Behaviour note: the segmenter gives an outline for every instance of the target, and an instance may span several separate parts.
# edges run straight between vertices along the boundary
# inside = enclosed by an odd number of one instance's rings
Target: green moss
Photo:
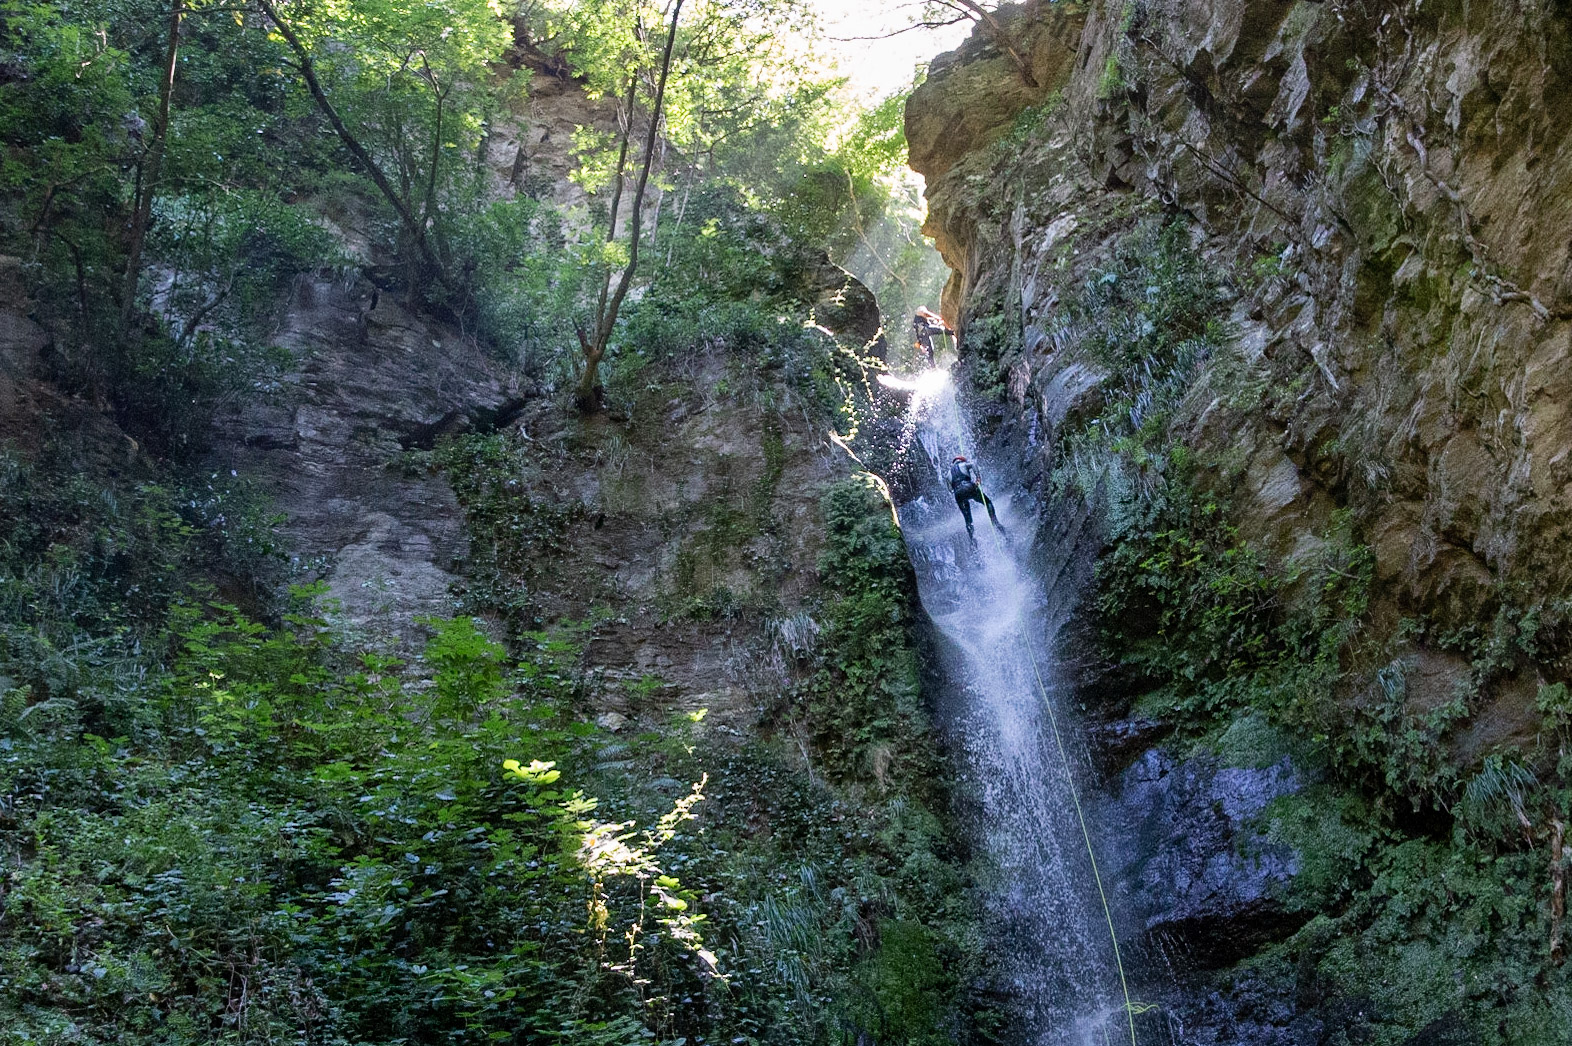
[[[1105,61],[1103,70],[1098,82],[1097,91],[1097,98],[1104,100],[1111,99],[1126,86],[1123,70],[1117,54],[1110,54]]]
[[[1376,818],[1367,803],[1326,784],[1317,784],[1275,800],[1262,815],[1272,839],[1292,847],[1298,856],[1299,868],[1283,899],[1291,910],[1310,912],[1334,911],[1366,886],[1364,867],[1384,833],[1374,826]]]
[[[1285,732],[1274,726],[1261,714],[1247,713],[1235,719],[1215,742],[1215,750],[1223,766],[1260,769],[1272,766],[1290,756],[1296,746]]]
[[[463,595],[466,607],[473,612],[500,614],[518,628],[533,623],[535,586],[557,565],[570,542],[570,527],[584,516],[583,505],[535,496],[521,482],[537,469],[532,453],[515,434],[502,432],[445,439],[423,461],[443,470],[465,514],[465,526],[471,542]]]
[[[753,509],[759,531],[769,529],[776,492],[785,470],[786,458],[785,447],[780,427],[772,418],[765,423],[761,436],[761,454],[764,466],[759,476],[752,497]]]
[[[899,920],[882,920],[878,926],[879,944],[874,953],[861,963],[852,975],[862,991],[857,1021],[865,1027],[880,1029],[881,1038],[914,1046],[941,1046],[952,1041],[944,1029],[945,1003],[955,990],[954,972],[946,966],[942,940],[919,923]]]
[[[829,595],[821,613],[826,666],[809,682],[805,696],[818,745],[828,769],[837,776],[862,780],[881,779],[917,788],[934,771],[937,752],[921,699],[916,652],[912,640],[914,584],[902,539],[879,492],[865,479],[851,479],[832,487],[823,500],[827,542],[818,567]]]

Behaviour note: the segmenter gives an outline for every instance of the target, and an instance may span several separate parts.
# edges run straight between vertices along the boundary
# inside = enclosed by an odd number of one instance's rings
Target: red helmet
[[[956,454],[953,459],[952,458],[953,462],[963,462],[967,460],[964,455]]]

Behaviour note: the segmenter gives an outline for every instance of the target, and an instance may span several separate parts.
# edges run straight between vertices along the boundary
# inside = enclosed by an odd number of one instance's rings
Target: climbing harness
[[[1031,661],[1038,689],[1048,714],[1051,727],[1065,773],[1072,801],[1081,829],[1093,875],[1101,901],[1110,935],[1114,958],[1122,990],[1132,1046],[1138,1046],[1134,1017],[1136,1012],[1136,1005],[1131,999],[1109,903],[1095,856],[1089,830],[1070,768],[1067,752],[1057,721],[1057,717],[1043,680],[1031,640],[1023,630],[1022,639]]]

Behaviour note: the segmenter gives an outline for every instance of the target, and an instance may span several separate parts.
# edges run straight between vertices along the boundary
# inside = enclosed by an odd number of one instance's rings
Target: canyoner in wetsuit
[[[919,363],[928,366],[933,366],[935,361],[935,348],[934,339],[938,336],[952,334],[951,330],[939,315],[924,307],[920,307],[914,316],[913,323],[914,347],[918,351]]]
[[[998,520],[991,500],[980,490],[980,475],[978,469],[962,455],[956,455],[953,459],[950,474],[950,486],[958,507],[964,518],[969,539],[975,544],[974,527],[971,512],[971,501],[977,501],[984,505],[994,527],[1003,534],[1004,529]]]

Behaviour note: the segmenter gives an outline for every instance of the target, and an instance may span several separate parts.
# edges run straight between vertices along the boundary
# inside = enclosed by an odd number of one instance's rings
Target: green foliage
[[[1336,1041],[1398,1045],[1412,1040],[1415,1031],[1445,1018],[1460,1022],[1481,1044],[1546,1046],[1565,1040],[1572,1027],[1565,970],[1544,964],[1549,939],[1540,858],[1529,854],[1495,855],[1466,844],[1403,839],[1387,834],[1379,846],[1367,848],[1359,861],[1347,861],[1355,887],[1337,914],[1317,916],[1286,947],[1298,953],[1302,979],[1312,969],[1323,991],[1361,1001],[1354,1018]]]
[[[730,973],[724,996],[729,1032],[765,1043],[798,1044],[834,1042],[860,1034],[902,1036],[892,1041],[968,1041],[986,1008],[966,995],[967,972],[979,968],[976,921],[942,823],[912,797],[869,804],[812,779],[788,752],[771,745],[737,754],[714,767],[704,851],[684,863],[711,888],[709,938],[732,942],[722,957]]]
[[[1316,740],[1327,743],[1350,770],[1367,769],[1394,795],[1407,797],[1413,806],[1446,801],[1455,791],[1457,771],[1444,756],[1440,741],[1449,726],[1463,718],[1467,711],[1460,696],[1423,712],[1410,707],[1407,699],[1406,666],[1398,661],[1376,670],[1373,684],[1344,719],[1330,702],[1322,701]],[[1322,687],[1329,690],[1335,679],[1328,675]]]
[[[654,852],[686,833],[697,791],[644,831],[591,819],[595,801],[557,786],[558,766],[573,768],[585,731],[561,712],[549,672],[517,688],[501,684],[501,650],[465,620],[439,622],[424,659],[434,672],[427,687],[384,656],[342,650],[325,621],[303,605],[282,630],[267,629],[229,608],[181,612],[172,667],[118,737],[106,741],[69,713],[8,719],[0,773],[15,802],[2,832],[10,851],[30,855],[10,881],[0,939],[6,960],[0,1016],[21,1041],[53,1037],[71,1020],[105,1042],[249,1041],[294,1035],[307,1026],[329,1042],[472,1041],[581,1041],[580,1032],[620,1027],[615,1043],[634,1040],[674,1013],[640,971],[660,969],[659,982],[710,976],[716,960],[701,947],[691,895],[654,860]],[[506,753],[524,751],[536,757],[525,766]],[[633,949],[612,954],[630,932]]]
[[[1533,828],[1527,812],[1532,802],[1530,795],[1539,785],[1538,777],[1527,767],[1510,757],[1493,754],[1486,756],[1480,769],[1463,789],[1459,810],[1462,822],[1484,829],[1488,837],[1498,838],[1520,827]]]
[[[0,226],[7,252],[37,258],[52,290],[51,298],[76,303],[85,321],[97,311],[88,307],[93,295],[105,291],[119,248],[104,226],[106,216],[121,213],[123,196],[118,160],[129,146],[121,117],[134,106],[126,71],[131,59],[118,41],[96,31],[92,18],[73,18],[70,11],[53,4],[6,3],[0,29],[10,68],[4,105],[0,105],[0,193],[11,215]]]
[[[870,480],[864,477],[842,481],[823,496],[827,543],[818,566],[830,596],[822,615],[823,632],[820,642],[827,654],[825,666],[809,684],[807,712],[825,768],[838,776],[877,780],[882,787],[897,781],[905,788],[915,788],[930,774],[933,743],[921,703],[916,658],[908,638],[912,624],[913,584],[904,545],[883,499]]]
[[[1572,689],[1563,682],[1540,687],[1536,695],[1536,708],[1553,728],[1564,730],[1572,723]]]
[[[17,67],[0,118],[0,249],[27,259],[26,276],[60,344],[55,363],[64,384],[116,403],[122,424],[159,455],[193,458],[202,452],[211,406],[250,393],[286,360],[262,341],[290,279],[302,272],[346,262],[334,235],[395,262],[375,274],[459,319],[489,347],[551,386],[571,380],[579,366],[574,329],[594,303],[597,276],[616,264],[591,246],[603,239],[530,196],[495,201],[487,157],[492,127],[516,111],[528,77],[498,72],[513,30],[490,0],[461,0],[409,9],[363,0],[281,8],[344,126],[387,177],[411,220],[401,221],[332,129],[292,68],[301,61],[269,21],[202,4],[186,4],[167,135],[157,123],[168,8],[159,0],[92,0],[72,7],[13,3],[2,30]],[[660,321],[648,315],[617,334],[622,349],[687,349],[719,334],[775,342],[762,325],[785,313],[794,327],[807,317],[801,301],[782,287],[787,260],[829,241],[844,255],[872,236],[894,197],[884,183],[900,152],[899,99],[890,99],[837,139],[844,112],[784,33],[812,18],[796,0],[690,5],[680,39],[662,130],[686,160],[682,170],[655,174],[669,200],[657,223],[666,265],[652,270],[647,302],[699,287],[713,292]],[[634,69],[648,71],[657,6],[610,0],[594,3],[531,3],[516,13],[525,46],[571,65],[594,90],[620,97]],[[134,303],[120,310],[135,199],[161,137],[165,146]],[[435,277],[414,230],[423,230],[443,278]],[[744,220],[770,233],[727,237]],[[706,207],[706,193],[730,193],[724,208]],[[605,193],[598,194],[590,217],[605,221]]]
[[[796,746],[717,757],[731,793],[672,793],[597,765],[605,741],[584,721],[583,625],[539,623],[531,589],[582,520],[576,503],[520,496],[516,482],[534,463],[514,436],[451,439],[410,464],[443,468],[465,508],[474,558],[466,605],[504,616],[522,649],[511,658],[475,619],[426,620],[432,638],[412,665],[340,638],[315,588],[283,605],[268,596],[282,572],[269,521],[242,484],[151,469],[107,484],[84,459],[33,467],[0,458],[0,896],[0,1038],[22,1042],[272,1042],[825,1042],[877,1028],[920,1042],[966,1024],[966,972],[979,962],[963,887],[938,809],[937,759],[918,695],[904,554],[879,501],[860,488],[833,499],[824,664],[807,671],[788,714],[826,715],[824,772],[801,770]],[[148,179],[169,6],[150,0],[5,8],[6,96],[0,107],[0,233],[55,340],[55,376],[71,390],[110,401],[142,445],[160,456],[197,461],[213,404],[260,393],[288,359],[265,342],[294,277],[360,258],[383,289],[416,290],[416,248],[300,83],[297,60],[263,20],[214,5],[186,3],[166,144],[139,281],[122,303],[137,179]],[[824,233],[849,252],[895,197],[884,181],[902,149],[894,100],[832,146],[838,114],[824,85],[806,82],[779,29],[796,4],[705,4],[684,37],[666,133],[679,147],[653,249],[664,259],[625,318],[613,384],[637,396],[649,362],[717,346],[824,417],[838,417],[867,376],[854,352],[803,326],[819,288],[803,281]],[[493,201],[484,150],[523,86],[500,62],[511,28],[495,5],[467,0],[413,7],[359,1],[284,6],[337,109],[427,229],[449,279],[425,299],[548,385],[571,374],[573,329],[599,273],[620,258],[590,246],[582,225],[529,196]],[[722,536],[764,532],[786,461],[780,433],[765,432],[762,468],[729,507]],[[639,769],[706,779],[687,726],[627,742]],[[633,5],[573,4],[579,35],[609,34],[609,85],[628,71]]]
[[[946,968],[935,936],[919,923],[886,919],[879,924],[879,947],[854,973],[862,991],[863,1011],[858,1014],[858,1023],[867,1028],[877,1028],[887,1041],[915,1044],[943,1044],[953,1041],[943,1028],[944,1002],[955,989],[953,974]]]
[[[528,77],[494,75],[512,35],[496,0],[449,0],[412,6],[380,0],[338,0],[305,8],[291,8],[285,16],[304,49],[329,100],[351,138],[360,143],[386,177],[405,215],[392,227],[406,268],[408,288],[426,302],[463,314],[473,307],[459,278],[468,261],[455,253],[453,224],[485,206],[486,173],[476,160],[490,119],[520,95]],[[443,272],[425,271],[434,262]]]
[[[451,246],[470,274],[468,288],[473,297],[473,313],[478,335],[488,347],[527,374],[537,378],[566,380],[569,375],[562,368],[561,353],[588,285],[588,270],[571,249],[563,216],[552,207],[523,194],[512,200],[496,201],[454,217],[450,234]]]
[[[814,14],[799,0],[751,0],[745,3],[710,3],[697,0],[684,9],[665,106],[666,136],[684,151],[699,156],[730,145],[729,139],[773,124],[797,102],[796,89],[806,77],[807,59],[792,46],[793,31],[811,22]],[[664,37],[652,29],[669,20],[669,12],[659,4],[640,0],[540,0],[525,5],[521,13],[526,34],[536,49],[559,56],[583,77],[592,95],[616,98],[625,94],[630,77],[639,75],[643,92],[648,93],[656,49]],[[615,164],[602,159],[589,165],[604,172]],[[605,141],[595,143],[596,151],[615,150]],[[591,177],[590,185],[603,183],[603,177]]]
[[[149,475],[139,482],[105,483],[90,477],[70,457],[30,464],[9,453],[0,453],[0,676],[27,690],[32,701],[74,709],[89,717],[93,729],[113,734],[135,703],[127,691],[145,674],[174,604],[198,586],[221,582],[255,593],[257,579],[276,575],[280,557],[265,514],[244,486],[212,477],[200,485]]]
[[[1265,626],[1276,606],[1281,579],[1270,574],[1259,556],[1240,542],[1236,531],[1223,522],[1219,504],[1193,496],[1188,474],[1171,476],[1165,498],[1153,498],[1152,506],[1162,506],[1145,527],[1129,530],[1099,563],[1098,615],[1111,628],[1131,632],[1132,644],[1120,646],[1122,659],[1148,674],[1160,673],[1200,689],[1261,665],[1269,657],[1270,632]]]
[[[431,457],[432,464],[443,470],[464,510],[471,543],[464,598],[478,612],[499,613],[515,624],[527,624],[533,620],[531,586],[543,570],[551,570],[554,556],[567,546],[570,527],[583,516],[583,508],[529,495],[520,489],[519,477],[534,465],[517,437],[502,432],[482,435],[466,435],[442,441]]]
[[[439,699],[436,714],[459,718],[471,716],[500,699],[505,690],[502,666],[503,650],[468,618],[446,619],[426,619],[421,622],[431,628],[434,634],[426,649],[424,660],[434,669],[433,684]]]
[[[797,327],[821,288],[794,286],[801,269],[817,266],[821,250],[862,274],[891,313],[907,315],[938,295],[937,265],[917,232],[922,210],[916,184],[904,176],[903,96],[891,97],[848,122],[845,104],[815,74],[794,41],[811,28],[814,14],[797,0],[761,0],[742,4],[690,3],[683,11],[668,89],[663,133],[679,162],[654,174],[664,191],[653,243],[644,244],[648,264],[638,277],[649,289],[621,320],[608,361],[627,370],[656,355],[719,339],[775,342],[763,327],[783,314]],[[637,69],[636,108],[648,108],[661,8],[622,0],[566,3],[548,0],[527,5],[520,19],[532,47],[572,67],[598,95],[622,101]],[[579,183],[592,192],[591,210],[603,241],[621,136],[583,127],[576,135]],[[622,263],[585,248],[578,262],[592,287]],[[593,295],[579,298],[574,318],[583,324],[591,310]],[[576,347],[563,355],[576,370]]]
[[[1125,88],[1126,84],[1123,70],[1117,54],[1110,54],[1106,60],[1097,88],[1097,98],[1108,101]]]
[[[1132,391],[1151,392],[1175,382],[1184,384],[1193,373],[1191,369],[1226,333],[1219,316],[1224,294],[1217,273],[1192,246],[1190,227],[1180,220],[1162,224],[1148,220],[1119,240],[1112,257],[1085,280],[1057,323],[1060,333],[1078,338],[1096,361],[1119,370],[1130,385],[1149,372],[1156,384]]]
[[[1368,886],[1365,863],[1378,855],[1379,845],[1391,841],[1392,832],[1380,826],[1378,817],[1362,799],[1322,783],[1274,801],[1264,814],[1272,840],[1292,847],[1298,858],[1299,868],[1282,900],[1290,910],[1309,914],[1338,911]]]
[[[906,670],[910,655],[905,565],[883,501],[851,482],[827,500],[837,536],[824,565],[838,576],[826,656],[846,659],[829,679],[869,695],[901,691],[906,727],[872,726],[850,772],[887,796],[870,807],[832,791],[770,745],[724,755],[654,736],[632,742],[637,764],[716,783],[671,803],[594,766],[606,744],[576,713],[586,625],[526,633],[514,661],[471,618],[427,621],[433,633],[417,665],[344,645],[318,606],[322,589],[300,590],[276,628],[228,606],[175,603],[179,592],[159,594],[141,634],[147,672],[119,676],[123,703],[112,721],[61,694],[45,702],[9,681],[0,704],[0,785],[13,799],[0,822],[0,848],[13,858],[0,927],[0,1022],[17,1042],[55,1041],[72,1027],[81,1042],[240,1042],[311,1036],[328,1043],[525,1041],[624,1044],[660,1040],[820,1043],[870,1028],[896,1029],[906,1041],[941,1042],[962,1017],[967,970],[978,962],[972,918],[943,826],[918,797],[935,786],[912,779],[934,756]],[[173,522],[140,557],[179,568],[197,534]],[[584,791],[597,778],[616,798],[600,805]],[[909,746],[887,765],[872,755],[891,742]]]

